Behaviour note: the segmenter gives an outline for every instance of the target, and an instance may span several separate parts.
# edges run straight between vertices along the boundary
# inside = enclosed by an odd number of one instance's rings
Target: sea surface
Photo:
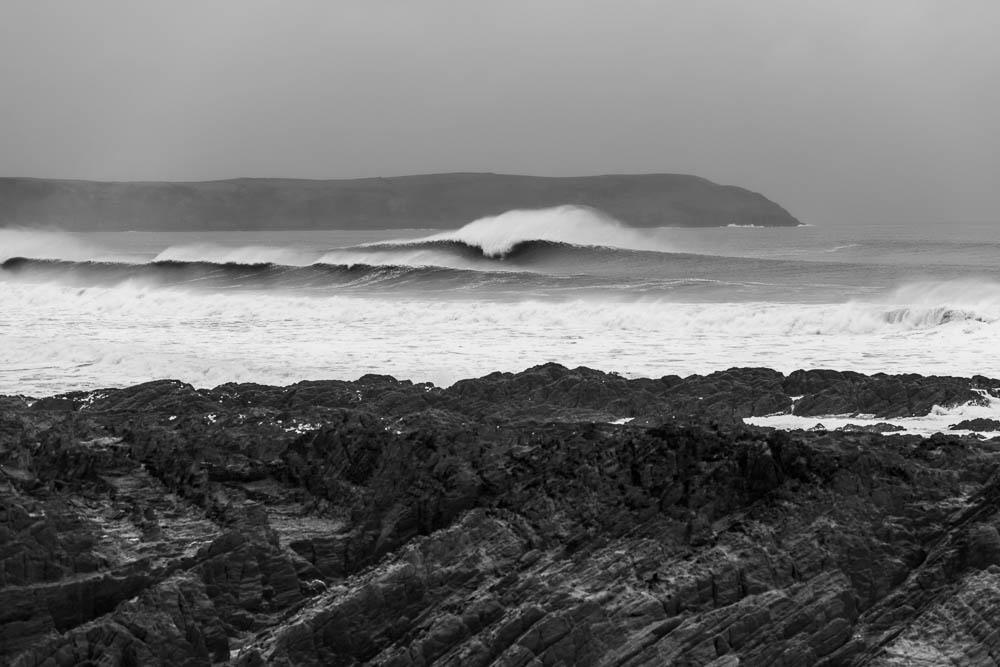
[[[828,368],[866,372],[1000,376],[1000,234],[996,225],[843,224],[789,228],[634,229],[587,208],[565,207],[535,211],[516,211],[472,222],[461,230],[169,233],[83,233],[0,228],[0,394],[46,395],[175,377],[203,388],[230,381],[287,384],[306,379],[353,379],[370,372],[444,385],[495,371],[516,371],[550,361],[617,372],[627,377],[706,373],[735,366],[764,366],[787,372],[800,368]]]

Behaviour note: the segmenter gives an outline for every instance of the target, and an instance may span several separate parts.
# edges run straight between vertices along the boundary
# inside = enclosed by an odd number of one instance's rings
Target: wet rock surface
[[[1000,654],[996,623],[1000,613],[1000,442],[946,434],[925,438],[854,430],[785,432],[743,426],[743,416],[834,406],[887,418],[996,396],[998,381],[809,371],[785,375],[766,369],[734,369],[706,376],[638,380],[549,364],[514,374],[498,373],[443,389],[382,376],[275,387],[230,384],[203,391],[173,380],[41,399],[0,397],[0,663],[18,665],[352,665],[816,665],[992,664]]]
[[[1000,420],[987,418],[974,418],[959,422],[950,426],[948,430],[964,430],[989,432],[996,431],[1000,431]]]
[[[875,424],[858,425],[849,423],[835,430],[838,431],[878,433],[888,433],[905,431],[904,427],[898,425],[885,422],[880,422]]]

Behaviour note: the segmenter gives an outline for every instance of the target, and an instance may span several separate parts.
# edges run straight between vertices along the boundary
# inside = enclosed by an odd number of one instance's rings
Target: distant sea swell
[[[203,289],[275,289],[416,291],[521,290],[527,295],[563,290],[604,289],[620,294],[626,289],[637,294],[686,288],[715,288],[725,282],[706,275],[707,265],[694,274],[681,269],[665,270],[666,261],[682,260],[642,231],[629,228],[593,209],[566,206],[544,211],[516,211],[476,221],[459,230],[413,239],[393,240],[322,250],[267,246],[225,247],[204,242],[167,247],[150,259],[122,259],[103,255],[101,249],[88,250],[61,241],[58,236],[23,232],[8,245],[0,276],[25,281],[52,281],[79,286],[111,286],[127,280],[151,286]],[[711,258],[699,256],[694,260],[703,265]]]
[[[49,282],[72,287],[112,287],[123,284],[147,288],[179,288],[202,291],[267,290],[314,295],[363,293],[366,297],[415,293],[446,298],[451,294],[471,292],[487,300],[493,291],[515,299],[586,296],[613,302],[655,298],[759,303],[773,320],[775,303],[825,302],[838,305],[826,309],[823,324],[792,316],[787,329],[822,332],[880,325],[918,329],[958,321],[992,322],[997,318],[1000,298],[997,282],[982,278],[902,280],[906,269],[888,266],[680,253],[646,230],[630,228],[594,209],[565,205],[554,209],[510,212],[472,222],[461,229],[414,238],[384,240],[331,249],[267,245],[225,246],[209,243],[174,244],[147,258],[110,256],[105,250],[44,232],[0,230],[0,281],[33,283]]]
[[[770,366],[786,372],[800,368],[963,374],[985,373],[1000,330],[1000,282],[981,265],[932,267],[830,261],[826,249],[856,242],[850,239],[819,240],[802,254],[802,230],[723,229],[713,233],[730,247],[758,237],[782,246],[782,259],[680,251],[662,235],[626,227],[590,209],[566,207],[545,211],[514,212],[477,221],[460,230],[362,242],[332,243],[253,242],[252,235],[170,237],[167,243],[110,247],[105,237],[0,229],[0,384],[5,392],[51,393],[67,389],[133,383],[156,377],[174,377],[203,386],[234,380],[279,383],[381,372],[440,384],[497,370],[519,370],[544,360],[614,370],[630,375],[707,372],[738,365]]]

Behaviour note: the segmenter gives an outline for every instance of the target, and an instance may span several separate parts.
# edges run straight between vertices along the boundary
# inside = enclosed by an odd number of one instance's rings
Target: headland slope
[[[180,230],[263,230],[456,228],[476,219],[512,210],[574,205],[594,207],[632,226],[724,226],[729,225],[792,226],[801,224],[782,207],[758,193],[734,186],[719,185],[698,176],[671,174],[611,175],[576,177],[543,177],[481,173],[453,173],[344,180],[319,180],[252,178],[199,182],[110,182],[0,177],[0,226],[59,227],[74,231],[105,230],[163,231]]]

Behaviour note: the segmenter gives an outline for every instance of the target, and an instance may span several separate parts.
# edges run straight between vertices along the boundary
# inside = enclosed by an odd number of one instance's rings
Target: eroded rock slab
[[[921,662],[986,663],[1000,652],[994,620],[1000,617],[996,578],[1000,569],[1000,443],[948,434],[927,438],[849,430],[788,433],[744,426],[739,417],[814,402],[868,413],[914,411],[940,401],[988,400],[998,388],[995,380],[805,372],[787,376],[765,369],[735,369],[707,376],[637,380],[549,364],[517,374],[496,374],[443,389],[382,376],[277,387],[232,384],[204,391],[171,380],[32,401],[14,397],[0,400],[0,657],[3,664],[470,665],[900,665]]]

